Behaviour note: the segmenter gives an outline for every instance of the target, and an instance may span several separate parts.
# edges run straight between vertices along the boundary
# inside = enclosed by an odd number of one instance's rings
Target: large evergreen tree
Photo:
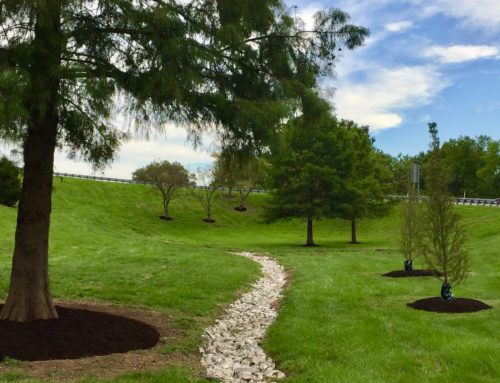
[[[351,243],[357,244],[357,223],[358,219],[368,216],[380,215],[388,212],[389,203],[387,199],[392,183],[392,173],[386,157],[372,146],[374,141],[369,135],[368,127],[364,126],[360,127],[352,121],[343,120],[338,124],[345,138],[345,147],[349,149],[349,159],[351,166],[348,173],[342,174],[343,186],[338,195],[331,201],[333,214],[350,221],[351,225]]]
[[[279,219],[295,217],[307,220],[307,227],[306,246],[314,246],[313,227],[314,221],[323,217],[330,215],[331,202],[339,193],[343,182],[342,175],[348,172],[343,167],[350,167],[350,162],[345,150],[341,131],[337,126],[337,121],[331,114],[328,104],[312,92],[303,96],[303,115],[291,121],[287,125],[283,134],[281,146],[272,157],[269,187],[270,191],[270,198],[266,213],[267,219],[271,221]]]
[[[295,28],[293,19],[287,16],[280,0],[194,0],[189,2],[170,0],[1,0],[0,5],[0,138],[21,143],[23,147],[24,175],[19,207],[9,294],[0,318],[19,322],[57,317],[49,287],[48,268],[48,246],[54,153],[56,147],[68,147],[73,156],[80,156],[98,166],[111,161],[123,135],[110,124],[117,99],[122,101],[122,109],[130,112],[136,121],[157,126],[168,119],[187,124],[193,134],[207,126],[216,127],[223,141],[244,149],[265,142],[276,123],[290,112],[290,103],[285,103],[298,80],[295,62],[297,57],[305,57],[319,69],[327,68],[338,46],[352,47],[361,44],[367,30],[347,24],[347,15],[337,10],[320,14],[313,32],[303,32]]]

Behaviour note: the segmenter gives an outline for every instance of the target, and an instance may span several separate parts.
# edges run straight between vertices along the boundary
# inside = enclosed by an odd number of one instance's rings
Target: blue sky
[[[318,9],[336,7],[350,13],[352,23],[369,27],[371,34],[364,47],[346,53],[337,66],[337,74],[335,78],[324,80],[324,85],[334,88],[332,100],[339,117],[351,119],[359,123],[369,125],[378,147],[391,154],[404,153],[414,154],[427,149],[428,139],[426,122],[437,121],[441,139],[445,140],[463,135],[475,136],[485,134],[500,140],[500,0],[367,0],[313,1],[287,0],[287,6],[298,6],[297,12],[307,23],[312,23],[313,15]]]
[[[414,154],[427,149],[429,139],[426,125],[428,121],[437,121],[442,141],[462,135],[475,136],[485,134],[500,140],[500,0],[285,0],[288,7],[297,6],[297,14],[307,23],[311,23],[315,12],[324,8],[337,7],[351,14],[352,23],[369,27],[371,34],[364,47],[351,51],[343,51],[344,55],[336,67],[336,77],[322,80],[322,85],[335,106],[337,115],[369,126],[379,148],[392,154],[405,153]],[[186,135],[182,128],[170,125],[165,128],[166,136],[159,136],[148,141],[133,140],[123,145],[114,163],[103,171],[106,176],[129,178],[134,170],[156,159],[178,161],[186,165],[211,162],[210,136],[206,137],[204,146],[195,151],[186,141]],[[55,171],[93,174],[90,166],[80,161],[69,160],[63,151],[56,155]]]

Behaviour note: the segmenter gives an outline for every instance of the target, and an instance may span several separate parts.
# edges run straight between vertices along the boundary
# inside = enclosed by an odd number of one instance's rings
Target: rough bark
[[[308,218],[307,221],[307,233],[306,246],[315,246],[315,244],[313,238],[313,220],[312,218]]]
[[[29,100],[30,120],[28,124],[28,133],[24,143],[24,170],[22,191],[19,205],[9,292],[5,305],[0,314],[0,319],[21,322],[43,319],[57,318],[57,313],[54,306],[49,286],[48,267],[48,251],[54,154],[56,143],[58,120],[59,71],[61,51],[60,24],[61,4],[60,0],[50,0],[37,7],[36,21],[31,70],[31,99]]]

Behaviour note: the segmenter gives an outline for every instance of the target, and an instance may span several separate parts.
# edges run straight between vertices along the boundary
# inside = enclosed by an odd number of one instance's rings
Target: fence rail
[[[68,173],[55,172],[54,176],[60,177],[64,177],[84,179],[99,181],[104,182],[124,183],[131,184],[151,184],[149,182],[107,177],[103,177],[90,175],[83,175]],[[461,205],[491,206],[500,206],[500,198],[495,199],[475,198],[455,198],[455,203]],[[407,198],[407,196],[397,195],[390,195],[389,198],[399,200],[403,200]],[[267,191],[260,189],[256,189],[251,192],[261,193],[265,193]],[[195,188],[202,189],[206,187],[200,186],[196,186]],[[218,188],[221,190],[225,190],[228,188]],[[425,196],[421,196],[420,199],[425,199]],[[233,190],[238,191],[238,188]]]
[[[93,180],[107,182],[121,183],[136,184],[151,184],[149,183],[144,181],[140,181],[125,179],[116,178],[104,177],[89,175],[84,175],[68,173],[55,172],[53,176],[62,177],[75,178]]]
[[[455,203],[456,201],[456,204],[468,205],[493,206],[500,206],[500,198],[494,199],[472,198],[456,198]]]
[[[152,183],[145,181],[139,181],[127,179],[116,178],[95,176],[91,175],[84,175],[68,173],[54,172],[54,177],[62,177],[83,179],[99,181],[104,182],[119,183],[134,184],[151,185]],[[257,193],[266,193],[266,191],[261,189],[253,189],[252,192]],[[205,189],[205,186],[196,186],[193,188],[200,189]],[[218,190],[226,190],[227,188],[222,187]],[[235,188],[234,191],[239,191],[239,189]]]
[[[500,206],[500,198],[495,199],[477,198],[454,198],[455,204],[460,205],[465,205],[488,206],[493,206],[497,207]],[[401,195],[390,195],[389,198],[397,200],[405,200],[409,197]],[[419,199],[427,199],[427,196],[420,196]]]

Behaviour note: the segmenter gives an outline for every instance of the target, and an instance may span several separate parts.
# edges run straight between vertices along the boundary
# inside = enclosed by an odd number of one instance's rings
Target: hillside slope
[[[402,267],[403,259],[398,250],[399,211],[395,208],[388,217],[361,221],[359,228],[360,245],[349,245],[349,224],[339,220],[320,220],[316,226],[315,238],[320,247],[310,249],[301,246],[305,239],[305,223],[295,219],[267,225],[260,220],[266,195],[251,195],[246,213],[234,212],[237,201],[221,197],[214,212],[215,225],[204,224],[201,204],[188,194],[172,202],[171,212],[174,222],[160,221],[161,200],[149,187],[56,178],[50,244],[50,269],[53,294],[60,299],[99,300],[150,308],[167,314],[176,328],[185,335],[182,339],[166,348],[164,352],[189,356],[190,362],[161,373],[127,376],[119,381],[172,382],[198,381],[197,350],[202,329],[220,313],[223,305],[231,301],[259,275],[258,267],[250,261],[231,255],[228,250],[242,249],[265,252],[276,257],[292,274],[292,283],[286,294],[278,321],[272,327],[265,346],[288,375],[287,382],[492,382],[500,381],[500,317],[498,309],[500,305],[500,208],[459,206],[470,236],[469,247],[472,258],[472,272],[465,284],[454,289],[455,294],[483,300],[496,308],[479,313],[447,315],[419,312],[405,306],[407,302],[439,294],[439,282],[433,278],[394,280],[381,277],[382,273]],[[0,293],[5,296],[7,289],[16,213],[16,209],[0,207]]]

